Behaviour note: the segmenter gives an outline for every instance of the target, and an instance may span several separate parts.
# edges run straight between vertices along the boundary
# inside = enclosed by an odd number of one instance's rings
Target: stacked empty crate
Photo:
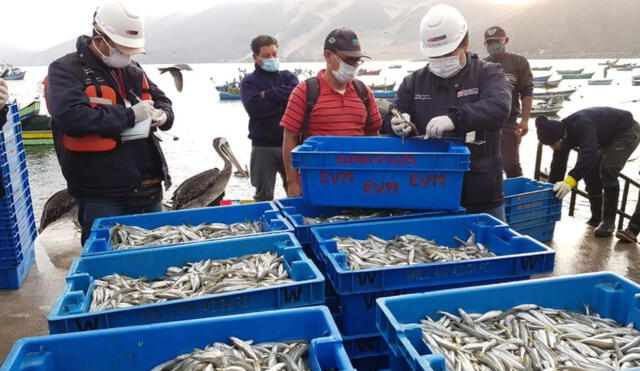
[[[562,202],[555,197],[552,184],[540,182],[523,177],[507,179],[504,182],[505,206],[506,222],[515,230],[523,234],[528,235],[540,241],[545,242],[550,241],[553,237],[556,222],[560,220],[561,216],[561,212]]]
[[[2,188],[0,200],[0,288],[18,289],[26,277],[35,258],[35,244],[36,229],[29,184],[24,145],[22,141],[22,131],[17,106],[10,105],[7,117],[7,121],[0,132],[0,171],[2,179]]]

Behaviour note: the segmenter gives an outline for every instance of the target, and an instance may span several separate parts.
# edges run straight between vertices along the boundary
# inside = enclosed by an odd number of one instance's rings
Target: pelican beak
[[[232,163],[238,170],[243,176],[248,176],[247,172],[239,162],[228,144],[229,143],[225,141],[224,143],[220,145],[220,147],[227,155],[229,159]]]

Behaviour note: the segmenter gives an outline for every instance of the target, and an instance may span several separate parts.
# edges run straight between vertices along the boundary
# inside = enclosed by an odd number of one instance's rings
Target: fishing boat
[[[593,79],[588,81],[588,85],[611,85],[613,79]]]
[[[579,74],[583,73],[584,69],[585,68],[579,68],[581,69],[567,70],[556,70],[556,73],[561,75],[574,74]]]
[[[632,76],[632,86],[640,86],[640,75],[634,75],[636,76]]]
[[[589,73],[585,73],[573,74],[562,74],[562,77],[565,79],[588,79],[592,78],[595,73],[593,72]]]
[[[576,92],[576,89],[567,89],[565,90],[549,90],[541,92],[533,91],[533,99],[547,100],[555,98],[561,98],[565,100],[570,98],[571,95]]]
[[[51,129],[51,118],[50,116],[38,114],[39,115],[34,116],[22,121],[22,131],[23,143],[28,146],[33,145],[53,145],[53,137]]]
[[[362,69],[358,71],[358,76],[376,76],[380,74],[382,70],[381,69],[375,70],[370,70]]]
[[[19,110],[19,117],[22,122],[23,122],[28,119],[34,117],[38,115],[40,110],[41,104],[39,100],[35,100],[32,102]]]
[[[632,71],[637,66],[630,64],[626,65],[624,65],[613,67],[618,71]]]
[[[397,95],[397,91],[396,91],[390,90],[392,91],[373,91],[373,94],[375,98],[386,99],[391,99],[396,97]]]
[[[387,84],[386,83],[377,85],[375,84],[373,84],[369,85],[372,91],[389,91],[393,90],[396,84],[395,80],[393,83]]]
[[[551,76],[551,74],[548,75],[536,76],[533,77],[533,81],[544,82],[548,80]]]
[[[26,71],[22,70],[21,69],[16,67],[12,67],[11,65],[4,65],[2,69],[6,71],[8,70],[7,74],[2,78],[5,80],[23,80],[26,74]]]
[[[556,80],[538,81],[534,81],[534,87],[537,88],[541,88],[548,89],[557,88],[563,79],[561,78]]]
[[[392,69],[398,69],[402,68],[402,65],[396,64],[390,66],[387,68]]]
[[[552,66],[544,66],[540,67],[531,67],[531,71],[550,71],[552,68]]]
[[[555,100],[551,100],[542,102],[535,104],[532,108],[531,112],[531,116],[546,115],[555,116],[563,107],[561,100]]]
[[[616,59],[611,61],[610,60],[606,60],[608,61],[598,63],[598,65],[611,66],[612,66],[616,65],[619,60],[620,59]]]

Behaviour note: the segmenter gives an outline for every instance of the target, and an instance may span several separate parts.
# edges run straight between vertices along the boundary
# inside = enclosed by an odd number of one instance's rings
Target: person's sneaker
[[[598,227],[601,221],[601,219],[597,219],[593,217],[592,217],[585,223],[588,225],[594,228]]]
[[[616,233],[616,237],[622,242],[630,242],[637,243],[637,238],[635,234],[627,229],[623,230],[618,230]]]

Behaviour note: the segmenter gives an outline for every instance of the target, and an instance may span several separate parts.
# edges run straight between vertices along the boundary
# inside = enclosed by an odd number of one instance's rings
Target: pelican
[[[213,148],[224,161],[224,166],[222,170],[215,168],[204,171],[187,179],[177,188],[172,197],[172,207],[174,210],[212,206],[217,205],[224,195],[225,189],[233,170],[234,165],[243,175],[245,171],[236,158],[225,138],[218,137],[213,140]]]
[[[77,206],[73,197],[69,194],[67,189],[62,190],[57,192],[48,199],[45,204],[42,213],[38,233],[42,233],[45,228],[53,222],[62,218],[68,218],[74,220],[77,218]]]
[[[158,68],[160,74],[164,74],[166,72],[170,72],[171,76],[173,77],[176,88],[180,93],[183,88],[183,80],[182,71],[192,71],[192,69],[189,65],[185,64],[178,64],[168,67],[162,67]]]

